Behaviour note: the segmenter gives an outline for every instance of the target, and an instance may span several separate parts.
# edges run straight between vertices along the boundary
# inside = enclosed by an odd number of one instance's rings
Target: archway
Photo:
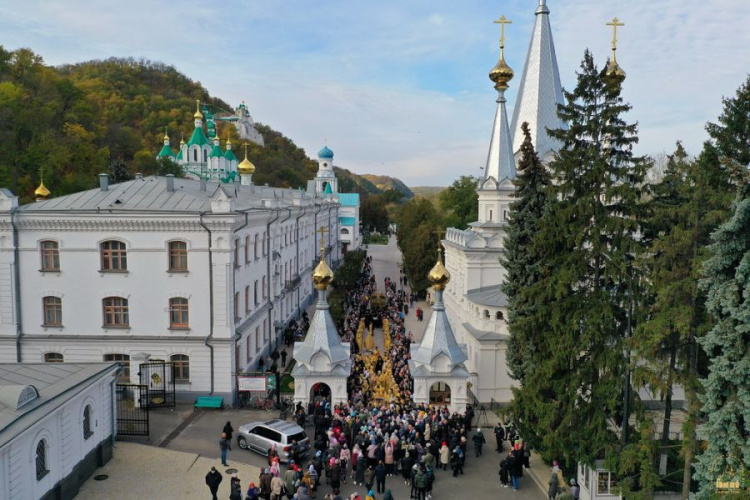
[[[309,401],[316,405],[320,402],[322,406],[326,401],[331,402],[331,389],[329,385],[322,382],[318,382],[313,385],[310,390]]]
[[[449,385],[443,382],[436,382],[431,385],[429,392],[429,403],[437,405],[450,405],[451,401],[451,389]]]

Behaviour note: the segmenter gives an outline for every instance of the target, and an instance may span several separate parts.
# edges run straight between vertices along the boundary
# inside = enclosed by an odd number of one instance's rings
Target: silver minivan
[[[278,419],[274,419],[264,422],[251,423],[240,426],[238,430],[237,440],[238,446],[242,449],[248,449],[266,456],[275,443],[279,454],[280,462],[286,463],[292,458],[291,453],[292,444],[295,439],[299,446],[299,456],[306,455],[310,450],[310,441],[303,428],[291,422]]]

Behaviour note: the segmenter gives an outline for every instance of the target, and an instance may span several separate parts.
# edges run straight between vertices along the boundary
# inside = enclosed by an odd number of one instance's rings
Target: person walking
[[[354,480],[355,485],[360,484],[358,485],[363,485],[365,481],[366,459],[360,455],[357,460],[356,466],[355,481]]]
[[[286,360],[288,355],[286,350],[282,350],[280,355],[281,357],[281,366],[284,367],[285,367],[286,363]]]
[[[283,492],[285,488],[285,484],[284,480],[277,476],[273,476],[270,484],[271,490],[271,500],[282,500]]]
[[[224,427],[222,432],[227,435],[227,439],[231,442],[232,438],[234,429],[233,428],[230,421],[227,421]]]
[[[483,445],[486,441],[481,429],[478,427],[472,439],[474,443],[475,451],[475,456],[478,457],[482,456],[482,449]]]
[[[365,486],[368,491],[373,489],[372,488],[374,483],[375,473],[375,472],[372,466],[368,466],[368,467],[364,474],[365,478]]]
[[[442,445],[440,449],[440,464],[445,472],[447,469],[450,458],[450,451],[448,447],[446,442],[442,442]]]
[[[375,469],[375,476],[377,485],[376,489],[377,493],[385,493],[385,485],[387,470],[382,460],[381,460],[378,465]]]
[[[223,466],[228,466],[227,461],[227,454],[230,449],[231,451],[231,445],[226,433],[222,433],[221,438],[219,442],[221,457],[221,462]]]
[[[230,481],[230,493],[229,500],[242,500],[242,495],[241,480],[234,473]]]
[[[205,480],[206,483],[209,488],[212,495],[212,500],[218,500],[217,494],[219,486],[223,479],[222,475],[215,467],[211,467],[210,471],[207,474]]]
[[[506,457],[504,457],[500,464],[499,474],[501,483],[503,487],[507,487],[509,482],[509,471],[510,463],[512,460],[512,452],[509,451]]]

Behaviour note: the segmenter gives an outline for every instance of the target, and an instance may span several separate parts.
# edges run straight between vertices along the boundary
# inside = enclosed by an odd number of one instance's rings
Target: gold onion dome
[[[501,53],[500,57],[496,65],[492,69],[489,74],[489,78],[495,83],[495,88],[498,90],[506,90],[508,87],[508,82],[514,77],[514,71],[507,64],[504,59],[504,55]]]
[[[196,111],[194,115],[194,118],[198,119],[202,119],[203,117],[202,113],[200,111],[200,107],[199,100],[196,100]]]
[[[442,251],[439,250],[437,262],[428,274],[428,279],[436,290],[443,290],[451,278],[450,274],[443,264],[441,257]]]
[[[625,78],[626,74],[624,70],[620,67],[616,60],[615,55],[613,51],[612,57],[608,63],[606,67],[605,74],[610,77]]]
[[[334,275],[332,271],[325,261],[325,259],[321,259],[316,267],[313,272],[313,280],[315,287],[319,290],[325,290],[331,283],[333,281]]]
[[[253,174],[255,170],[254,164],[248,160],[247,155],[237,167],[238,172],[241,174]]]
[[[40,185],[39,186],[34,192],[35,196],[38,198],[47,198],[51,193],[46,187],[43,182],[44,181],[40,181]]]

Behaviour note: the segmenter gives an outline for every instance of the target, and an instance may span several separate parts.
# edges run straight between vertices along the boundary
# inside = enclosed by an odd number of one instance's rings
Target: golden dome
[[[313,272],[313,280],[315,287],[319,290],[326,290],[333,280],[334,274],[325,261],[325,259],[321,259],[316,267]]]
[[[495,88],[498,90],[505,90],[509,87],[507,83],[514,77],[514,71],[507,64],[504,59],[504,54],[501,52],[500,58],[495,66],[490,70],[489,77],[495,84]]]
[[[607,64],[605,71],[606,76],[612,77],[623,78],[623,80],[626,76],[626,74],[622,68],[618,64],[615,57],[615,53],[613,50],[612,56],[610,60]]]
[[[248,174],[253,174],[255,170],[254,164],[248,160],[247,155],[237,167],[238,172],[243,175]]]
[[[449,272],[444,266],[442,262],[442,248],[440,248],[438,254],[437,262],[428,274],[428,280],[432,283],[435,290],[444,290],[451,277]]]
[[[198,100],[196,100],[196,111],[194,115],[194,118],[197,119],[202,119],[203,117],[202,113],[200,111],[200,101]]]
[[[38,199],[45,199],[50,196],[51,192],[47,189],[43,182],[44,181],[40,181],[40,185],[39,186],[35,191],[34,193]]]

